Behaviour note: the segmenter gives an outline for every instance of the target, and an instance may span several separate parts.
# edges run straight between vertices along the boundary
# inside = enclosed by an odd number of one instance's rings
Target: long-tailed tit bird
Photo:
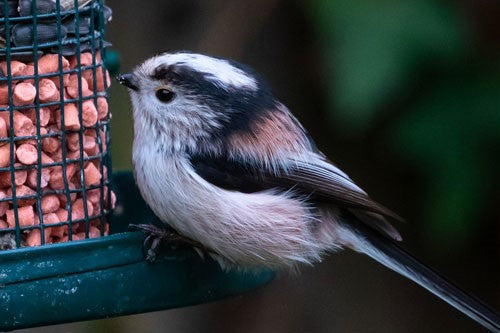
[[[285,106],[274,97],[265,82],[249,68],[235,62],[187,52],[161,54],[147,60],[132,72],[118,77],[119,82],[129,88],[133,107],[135,137],[133,147],[133,160],[136,182],[145,200],[157,216],[181,235],[204,248],[224,265],[247,268],[266,267],[277,269],[318,262],[327,253],[347,248],[363,253],[417,283],[492,331],[500,332],[500,317],[480,302],[466,294],[414,258],[396,244],[402,238],[389,221],[400,219],[396,214],[374,201],[342,171],[332,163],[317,149],[305,130]],[[166,236],[152,227],[142,227],[152,235]]]

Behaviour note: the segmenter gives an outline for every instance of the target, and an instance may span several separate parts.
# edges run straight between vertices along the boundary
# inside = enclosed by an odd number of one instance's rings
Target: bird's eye
[[[175,93],[172,91],[168,89],[164,88],[159,88],[161,89],[156,90],[156,96],[161,102],[166,103],[170,102],[175,96]]]

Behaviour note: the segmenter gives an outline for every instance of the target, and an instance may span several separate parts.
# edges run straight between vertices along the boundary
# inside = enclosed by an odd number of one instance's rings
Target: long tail
[[[391,240],[383,236],[376,231],[361,223],[349,221],[349,225],[345,225],[345,242],[352,248],[357,251],[365,254],[389,268],[412,280],[471,318],[492,332],[500,332],[500,316],[479,300],[467,294],[433,270],[428,267],[397,245]]]

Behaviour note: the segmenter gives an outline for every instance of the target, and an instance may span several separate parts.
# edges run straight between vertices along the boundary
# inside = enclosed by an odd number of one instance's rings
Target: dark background
[[[373,197],[405,218],[409,223],[397,225],[403,234],[405,247],[459,285],[495,308],[500,309],[500,178],[498,174],[500,157],[500,6],[498,1],[478,0],[444,1],[416,0],[371,0],[308,1],[274,0],[223,1],[167,0],[128,1],[108,0],[115,13],[107,34],[121,58],[121,70],[125,72],[155,53],[176,50],[188,50],[231,58],[250,65],[267,77],[276,94],[305,125],[321,149]],[[36,329],[31,332],[402,332],[483,332],[478,325],[423,289],[365,257],[346,251],[329,257],[314,267],[303,267],[297,275],[284,274],[269,285],[240,297],[206,305],[119,318]],[[110,91],[113,116],[112,146],[114,169],[131,168],[132,115],[126,90],[115,83]]]

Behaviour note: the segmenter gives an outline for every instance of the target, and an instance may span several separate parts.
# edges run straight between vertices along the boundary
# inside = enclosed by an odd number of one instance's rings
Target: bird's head
[[[227,135],[243,129],[263,110],[268,110],[275,107],[277,103],[264,82],[248,67],[228,60],[188,52],[166,53],[150,58],[136,68],[131,73],[119,75],[117,81],[129,88],[134,110],[136,139],[139,133],[152,137],[158,135],[165,138],[169,149],[179,150],[196,149],[205,144],[223,140]]]

